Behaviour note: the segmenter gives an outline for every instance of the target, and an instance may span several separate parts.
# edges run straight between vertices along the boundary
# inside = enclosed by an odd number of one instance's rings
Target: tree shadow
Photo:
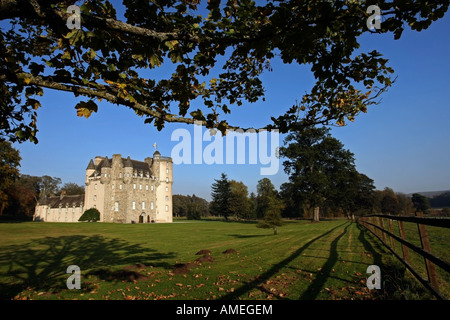
[[[385,252],[384,248],[376,244],[376,248],[372,245],[370,241],[367,239],[369,235],[367,229],[359,224],[357,224],[357,226],[360,231],[358,238],[361,244],[362,243],[364,248],[366,252],[368,252],[372,254],[374,259],[374,264],[377,265],[381,266],[382,264],[382,255],[378,252]]]
[[[256,288],[260,289],[260,285],[265,282],[277,273],[278,273],[280,269],[284,267],[301,255],[304,250],[305,250],[315,242],[324,237],[325,237],[337,229],[340,228],[348,222],[346,222],[331,229],[309,241],[301,247],[295,251],[289,256],[273,266],[265,272],[256,278],[237,289],[219,298],[222,300],[230,300],[237,299],[244,294]]]
[[[330,248],[330,252],[327,260],[322,267],[321,272],[317,273],[317,276],[299,298],[301,300],[312,300],[316,298],[322,289],[323,286],[327,280],[331,275],[332,270],[334,266],[338,260],[338,254],[337,245],[340,239],[346,234],[348,229],[351,224],[348,224],[340,235],[335,238],[331,243]]]
[[[383,254],[388,253],[388,249],[385,248],[383,244],[364,227],[358,224],[360,232],[358,239],[363,245],[365,250],[373,255],[373,264],[378,265],[381,270],[382,286],[381,290],[376,290],[376,296],[380,299],[417,299],[417,298],[425,300],[433,299],[433,296],[417,281],[412,276],[407,277],[406,273],[407,271],[406,267],[399,262],[393,255],[384,255],[385,259],[383,262]]]
[[[234,237],[240,239],[252,238],[259,237],[266,237],[271,235],[251,235],[235,234],[227,234],[227,236]]]
[[[73,236],[47,237],[23,244],[6,246],[0,249],[0,275],[1,279],[0,299],[11,299],[25,289],[58,292],[67,288],[66,281],[70,274],[65,273],[69,265],[77,265],[81,271],[81,278],[93,269],[112,268],[119,266],[138,263],[157,267],[172,268],[164,259],[176,257],[174,253],[160,253],[156,250],[143,247],[139,244],[133,244],[118,238],[106,238],[99,235],[88,236],[74,235]]]

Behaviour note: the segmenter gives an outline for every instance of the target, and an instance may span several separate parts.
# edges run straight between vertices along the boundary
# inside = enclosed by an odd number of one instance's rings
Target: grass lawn
[[[270,230],[258,229],[254,223],[210,221],[180,221],[169,224],[52,223],[0,223],[0,299],[234,299],[430,299],[430,295],[417,284],[369,232],[346,220],[335,220],[316,223],[305,221],[286,222],[277,235],[273,235]],[[367,267],[373,264],[380,266],[382,275],[382,290],[368,290],[365,283]],[[65,272],[69,265],[78,265],[81,270],[81,289],[68,290],[65,282],[70,275]],[[201,249],[210,250],[213,261],[193,262],[202,255],[195,255]],[[236,253],[223,254],[226,249],[234,249]]]

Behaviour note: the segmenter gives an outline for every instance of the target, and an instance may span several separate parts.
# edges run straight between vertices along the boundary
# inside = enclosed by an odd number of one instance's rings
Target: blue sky
[[[433,191],[450,189],[450,43],[450,16],[448,12],[444,18],[434,23],[430,28],[419,33],[405,30],[400,40],[393,40],[393,35],[366,35],[361,38],[361,50],[367,52],[376,49],[389,59],[389,65],[394,68],[397,81],[382,97],[380,105],[370,107],[368,113],[358,116],[353,124],[332,129],[332,135],[342,141],[346,148],[355,154],[357,169],[374,180],[377,188],[382,189],[388,186],[399,192]],[[99,104],[99,112],[94,114],[88,119],[77,117],[74,106],[80,99],[61,92],[46,90],[38,116],[39,144],[26,143],[13,145],[21,152],[21,173],[38,176],[47,175],[59,177],[65,182],[84,183],[85,169],[90,159],[98,155],[111,157],[115,152],[141,161],[155,151],[152,146],[155,141],[161,154],[169,157],[177,141],[171,141],[172,132],[180,127],[192,131],[192,126],[168,123],[161,133],[152,125],[148,125],[131,110],[104,102]],[[274,61],[274,71],[264,74],[262,78],[266,89],[266,101],[236,108],[228,118],[231,124],[258,127],[270,123],[270,116],[281,114],[298,100],[315,83],[308,68],[284,64]],[[224,172],[232,179],[244,182],[255,193],[257,181],[263,178],[260,174],[261,163],[254,165],[230,165],[182,164],[174,166],[174,194],[195,194],[210,200],[211,184]],[[276,175],[268,176],[277,188],[287,180],[280,162],[280,170]]]

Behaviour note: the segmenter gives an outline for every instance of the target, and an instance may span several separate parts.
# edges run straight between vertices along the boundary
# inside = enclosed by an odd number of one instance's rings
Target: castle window
[[[145,188],[146,190],[147,192],[148,190],[148,186],[147,184]]]
[[[142,204],[142,210],[145,210],[145,201],[143,201]]]
[[[98,189],[98,185],[96,183],[94,186],[95,191],[96,190]]]
[[[123,175],[122,176],[122,172],[121,173],[120,171],[119,176],[121,179]]]
[[[115,202],[115,211],[118,212],[119,210],[119,202]]]
[[[154,204],[155,203],[151,202],[151,210],[155,209],[154,208]]]
[[[151,189],[152,190],[154,190],[154,186],[152,184]]]
[[[139,186],[139,190],[142,190],[142,185],[140,184]]]
[[[104,177],[107,177],[107,174],[105,172]]]
[[[166,185],[166,188],[165,189],[167,193],[169,191],[169,189]]]
[[[168,212],[169,211],[169,207],[167,204],[165,207],[165,211]]]
[[[96,195],[94,195],[93,199],[95,202],[97,198]]]
[[[122,184],[120,184],[119,187],[120,190],[122,190]]]
[[[141,170],[140,175],[141,179],[143,176],[143,172]]]
[[[169,178],[166,178],[166,182],[169,182]]]
[[[169,173],[169,169],[167,167],[166,171],[167,175]]]
[[[114,187],[116,186],[112,185],[112,189],[116,188]]]
[[[134,200],[132,203],[132,209],[135,210],[136,208],[136,203]]]
[[[133,184],[133,189],[136,189],[136,184]]]
[[[130,174],[128,173],[127,172],[126,177],[130,177]]]
[[[165,200],[168,201],[169,199],[169,197],[167,196],[165,196]]]

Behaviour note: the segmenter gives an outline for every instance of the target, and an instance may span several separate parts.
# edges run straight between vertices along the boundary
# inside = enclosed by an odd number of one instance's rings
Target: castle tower
[[[156,221],[165,222],[172,222],[173,213],[172,202],[172,195],[173,173],[173,163],[171,158],[167,157],[161,157],[160,151],[155,151],[153,155],[152,170],[157,180],[156,199]]]
[[[85,183],[88,184],[88,180],[91,175],[95,172],[95,166],[93,160],[91,159],[86,169],[86,174]]]

